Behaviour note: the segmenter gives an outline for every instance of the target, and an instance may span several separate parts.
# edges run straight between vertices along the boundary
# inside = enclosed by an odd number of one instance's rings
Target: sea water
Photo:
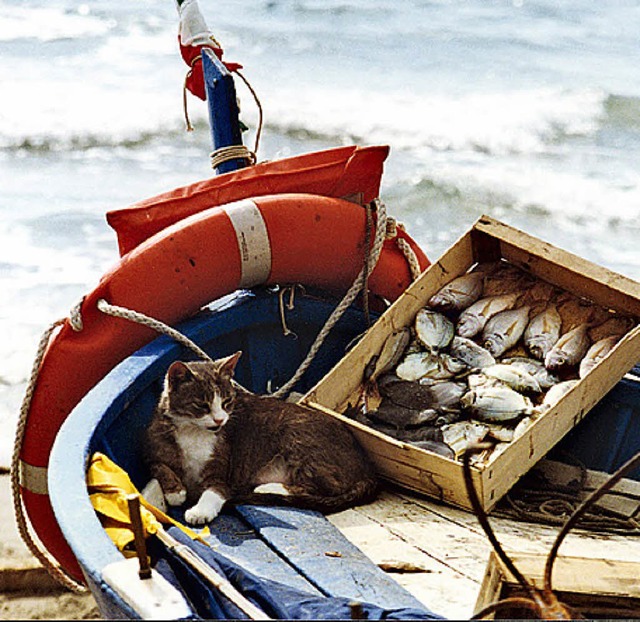
[[[640,280],[640,3],[635,1],[465,0],[256,0],[251,2],[200,0],[207,23],[225,49],[225,59],[241,63],[264,108],[264,126],[258,159],[271,159],[347,144],[390,144],[381,194],[390,213],[403,223],[431,258],[436,258],[482,214],[487,214],[634,279]],[[172,0],[96,0],[84,3],[67,0],[1,0],[0,5],[0,445],[0,466],[9,464],[16,418],[40,334],[51,322],[63,316],[117,259],[116,237],[105,222],[104,212],[210,176],[207,114],[203,102],[190,96],[188,111],[197,131],[186,134],[181,92],[186,70],[177,50],[177,13]],[[238,83],[243,121],[250,127],[245,142],[252,147],[259,115],[249,91]]]

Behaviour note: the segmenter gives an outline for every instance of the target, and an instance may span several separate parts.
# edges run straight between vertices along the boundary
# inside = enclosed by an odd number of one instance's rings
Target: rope
[[[412,247],[405,239],[398,236],[398,229],[404,230],[404,226],[393,218],[389,218],[387,222],[387,238],[395,238],[396,244],[405,257],[410,269],[412,280],[416,280],[422,271],[416,254]]]
[[[236,159],[243,159],[248,161],[250,165],[256,164],[257,159],[256,154],[243,145],[232,145],[217,149],[210,154],[211,162],[211,166],[214,170],[216,168],[225,162]]]
[[[54,322],[46,329],[40,340],[19,414],[11,463],[11,488],[14,513],[19,533],[30,551],[54,579],[62,585],[72,591],[78,593],[85,593],[88,589],[77,582],[66,573],[44,547],[33,531],[27,517],[20,493],[20,454],[22,449],[28,416],[41,364],[52,334],[66,320],[62,319]],[[77,306],[73,313],[72,327],[77,326]]]
[[[345,296],[331,314],[316,338],[305,358],[292,377],[282,387],[272,394],[274,397],[281,398],[285,396],[302,376],[311,363],[330,331],[350,306],[362,288],[366,279],[374,268],[380,255],[386,234],[387,217],[385,204],[378,199],[374,199],[374,203],[378,216],[374,243],[371,253],[370,261],[368,266],[363,267]]]
[[[260,139],[263,126],[263,110],[262,105],[256,91],[254,89],[246,77],[241,73],[239,69],[235,69],[235,73],[240,77],[247,87],[252,95],[258,109],[258,126],[256,132],[254,147],[254,155],[258,153]]]
[[[192,341],[180,332],[157,319],[147,316],[139,312],[119,306],[110,304],[105,299],[100,299],[97,303],[98,310],[106,314],[115,317],[129,320],[146,326],[166,335],[171,337],[179,343],[192,350],[197,356],[206,361],[212,362],[211,357],[203,350]]]

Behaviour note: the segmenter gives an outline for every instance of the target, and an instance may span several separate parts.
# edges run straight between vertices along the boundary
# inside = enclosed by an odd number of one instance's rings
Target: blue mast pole
[[[223,147],[234,146],[239,146],[243,144],[239,118],[239,112],[233,76],[212,50],[205,47],[202,51],[202,60],[212,142],[214,151]],[[232,171],[247,166],[248,162],[243,158],[237,158],[219,164],[215,169],[218,174]]]

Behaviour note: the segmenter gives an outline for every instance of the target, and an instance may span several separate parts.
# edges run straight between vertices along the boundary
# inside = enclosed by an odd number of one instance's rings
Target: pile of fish
[[[538,416],[554,404],[612,350],[616,343],[636,324],[635,320],[577,297],[531,275],[503,260],[490,264],[478,264],[470,271],[448,283],[418,312],[412,326],[395,331],[387,338],[379,355],[373,357],[364,372],[362,393],[356,405],[349,406],[345,414],[392,437],[452,459],[459,458],[469,444],[481,441],[493,441],[495,447],[477,458],[485,461],[523,433]]]

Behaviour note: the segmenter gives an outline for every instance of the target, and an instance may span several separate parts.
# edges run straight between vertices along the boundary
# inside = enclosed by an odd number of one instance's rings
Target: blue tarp
[[[191,540],[177,528],[172,527],[168,531],[176,539],[192,548],[198,555],[216,571],[227,578],[241,593],[273,619],[298,620],[308,619],[319,620],[342,620],[350,618],[352,599],[311,594],[253,574],[205,545]],[[182,592],[193,607],[195,619],[248,619],[245,614],[190,568],[176,555],[169,551],[163,551],[163,558],[157,562],[155,569]],[[427,609],[407,608],[385,609],[371,603],[362,603],[362,615],[369,620],[396,619],[430,620],[443,618]]]

